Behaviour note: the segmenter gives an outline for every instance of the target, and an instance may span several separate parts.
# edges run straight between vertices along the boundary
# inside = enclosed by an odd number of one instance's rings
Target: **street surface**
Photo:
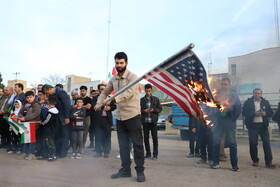
[[[59,187],[92,186],[101,187],[106,186],[110,187],[113,186],[130,187],[139,186],[158,187],[156,186],[165,187],[197,186],[208,187],[258,187],[267,186],[275,187],[280,186],[280,168],[272,169],[265,168],[263,152],[261,142],[259,142],[259,148],[260,166],[256,168],[252,166],[248,150],[248,139],[238,139],[238,152],[240,172],[235,172],[231,171],[230,161],[220,163],[222,168],[214,170],[210,168],[208,164],[202,165],[196,164],[197,158],[187,158],[186,156],[189,152],[188,141],[181,141],[179,135],[165,135],[164,131],[159,131],[159,159],[155,161],[149,159],[145,161],[145,167],[146,183],[136,183],[136,174],[133,163],[132,168],[132,178],[110,179],[111,174],[117,172],[120,167],[120,160],[116,158],[118,150],[116,131],[112,131],[112,149],[110,158],[93,158],[94,152],[86,148],[84,155],[80,160],[67,158],[61,159],[51,163],[46,161],[32,160],[34,161],[19,160],[15,154],[10,155],[0,148],[0,160],[1,164],[0,171],[0,187],[7,187],[11,186],[16,187],[31,187],[35,186],[44,187]],[[272,141],[272,147],[273,155],[275,164],[280,164],[280,141]],[[226,149],[227,154],[229,149]]]

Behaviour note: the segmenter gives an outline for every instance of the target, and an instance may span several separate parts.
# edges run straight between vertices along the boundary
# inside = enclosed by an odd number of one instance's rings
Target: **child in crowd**
[[[47,117],[46,118],[42,123],[43,129],[44,143],[46,144],[48,155],[48,161],[54,161],[57,159],[56,156],[56,148],[54,142],[55,135],[58,131],[59,127],[59,120],[58,115],[59,111],[58,110],[55,106],[57,102],[56,101],[56,97],[54,96],[50,96],[48,99],[48,103],[50,108],[48,111]]]
[[[26,101],[20,111],[18,116],[20,121],[23,122],[39,121],[40,119],[41,108],[39,104],[35,101],[35,96],[34,92],[30,91],[28,91],[25,93]],[[31,160],[35,159],[35,155],[36,143],[24,143],[23,146],[23,154],[19,157],[17,158],[22,159]]]
[[[83,150],[83,138],[84,124],[83,122],[86,115],[86,111],[83,107],[84,101],[83,103],[83,98],[77,98],[76,103],[76,108],[72,108],[70,114],[71,132],[71,142],[73,153],[71,157],[72,158],[80,159],[81,158],[81,154]]]
[[[10,127],[11,135],[11,144],[9,149],[8,150],[8,154],[17,153],[17,154],[21,154],[20,145],[20,134],[18,133],[14,133],[17,131],[13,131],[12,127]],[[14,103],[14,110],[11,112],[10,117],[11,118],[16,121],[18,121],[18,115],[21,109],[22,105],[21,101],[20,100],[16,100]]]

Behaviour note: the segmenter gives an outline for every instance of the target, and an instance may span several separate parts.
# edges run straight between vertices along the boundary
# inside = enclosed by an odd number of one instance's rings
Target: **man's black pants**
[[[144,149],[143,142],[142,127],[142,123],[139,115],[136,116],[130,119],[122,121],[118,120],[117,121],[117,132],[120,151],[120,153],[122,164],[122,168],[124,168],[124,170],[130,170],[131,163],[130,156],[130,138],[133,144],[134,154],[134,159],[136,166],[135,168],[137,172],[145,171],[144,170]]]

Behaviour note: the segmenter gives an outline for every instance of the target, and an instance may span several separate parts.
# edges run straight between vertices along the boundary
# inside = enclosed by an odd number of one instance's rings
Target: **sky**
[[[106,80],[109,72],[114,67],[114,56],[116,52],[124,51],[128,56],[128,69],[140,76],[191,43],[195,44],[194,51],[208,70],[209,62],[213,62],[209,73],[218,73],[227,72],[228,57],[243,55],[259,50],[276,46],[275,37],[274,0],[198,0],[194,1],[188,0],[144,0],[140,1],[128,0],[40,0],[0,0],[0,71],[3,79],[3,83],[7,85],[7,81],[16,79],[15,72],[19,72],[17,79],[28,81],[28,85],[41,83],[41,79],[57,73],[63,77],[71,74],[93,78],[91,80]]]

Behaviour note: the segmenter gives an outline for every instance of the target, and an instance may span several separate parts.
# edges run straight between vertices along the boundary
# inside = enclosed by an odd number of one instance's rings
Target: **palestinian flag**
[[[23,125],[22,123],[19,123],[15,120],[9,117],[4,117],[7,121],[8,123],[16,134],[18,135],[18,133],[22,134],[26,129]]]
[[[35,143],[36,141],[36,123],[34,122],[24,122],[23,124],[26,129],[21,135],[21,139],[20,142],[21,144],[28,143]]]

